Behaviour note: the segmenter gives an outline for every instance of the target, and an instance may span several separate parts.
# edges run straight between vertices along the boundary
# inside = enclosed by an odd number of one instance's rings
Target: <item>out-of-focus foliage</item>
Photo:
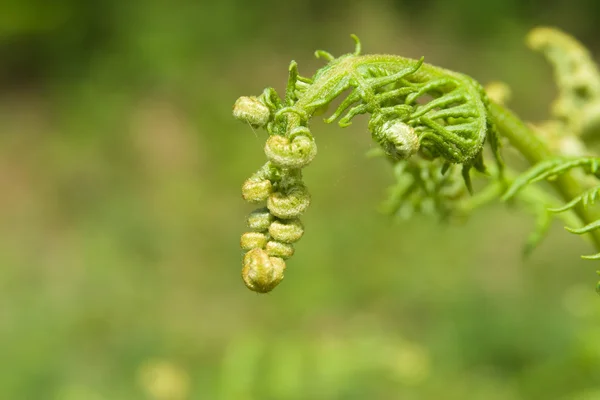
[[[513,107],[531,120],[540,117],[553,97],[550,69],[522,43],[526,32],[535,24],[557,25],[581,39],[598,58],[598,1],[452,1],[303,2],[294,5],[273,1],[105,1],[99,2],[16,0],[0,5],[0,399],[183,399],[591,399],[600,398],[600,303],[589,285],[594,270],[576,256],[589,251],[578,239],[556,231],[526,263],[519,253],[532,221],[499,205],[486,209],[461,226],[441,226],[424,218],[396,225],[375,210],[393,178],[385,162],[365,158],[371,142],[363,120],[344,132],[316,122],[312,128],[319,141],[319,157],[304,175],[316,200],[304,220],[308,230],[279,290],[264,297],[247,292],[239,276],[240,251],[238,241],[248,209],[239,194],[249,164],[259,165],[264,140],[231,118],[231,106],[240,95],[256,93],[272,81],[285,85],[289,60],[296,59],[301,72],[315,70],[312,48],[326,48],[337,54],[347,51],[348,33],[359,34],[367,50],[415,57],[464,72],[484,82],[497,78],[513,87]]]

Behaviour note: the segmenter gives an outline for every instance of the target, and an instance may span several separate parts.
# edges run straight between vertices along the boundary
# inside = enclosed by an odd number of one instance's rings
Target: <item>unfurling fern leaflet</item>
[[[559,175],[566,173],[575,168],[582,168],[586,174],[594,175],[596,178],[600,172],[600,158],[592,157],[566,158],[562,157],[541,162],[519,176],[513,183],[504,196],[504,200],[508,200],[516,195],[518,191],[531,184],[542,180],[555,178]],[[561,207],[548,208],[548,212],[561,213],[572,209],[581,203],[584,208],[593,205],[600,192],[600,184],[588,189]],[[580,228],[575,228],[565,227],[569,232],[581,235],[600,228],[600,219],[588,224]],[[600,253],[581,257],[585,259],[600,259]]]
[[[600,158],[592,157],[584,157],[572,158],[560,157],[540,162],[521,175],[514,181],[503,197],[504,201],[512,198],[516,193],[527,185],[560,175],[567,172],[572,169],[582,167],[587,172],[594,175],[599,171],[600,165]]]
[[[582,203],[583,207],[588,207],[589,205],[593,205],[600,194],[600,186],[596,186],[589,189],[566,204],[564,206],[556,208],[549,208],[548,211],[556,213],[560,213],[571,209],[577,205],[578,203]]]
[[[303,228],[299,218],[309,205],[310,196],[303,182],[301,172],[316,156],[316,144],[309,128],[309,119],[322,111],[335,99],[349,90],[348,95],[325,122],[330,123],[338,119],[341,127],[349,126],[356,115],[370,114],[368,127],[374,141],[378,143],[384,154],[393,161],[418,160],[411,165],[412,175],[417,176],[423,173],[445,174],[454,163],[462,166],[461,174],[467,189],[471,192],[470,168],[485,172],[482,154],[484,142],[489,141],[501,176],[502,164],[499,153],[499,141],[489,115],[489,102],[483,88],[470,77],[424,63],[422,59],[416,60],[390,55],[360,55],[361,48],[358,37],[351,35],[356,42],[355,52],[336,58],[324,51],[316,51],[316,56],[327,60],[328,64],[316,72],[312,78],[300,77],[296,62],[291,62],[285,96],[283,101],[271,87],[257,97],[242,97],[235,103],[233,113],[236,118],[256,128],[265,128],[269,135],[264,149],[268,162],[244,183],[242,190],[243,198],[250,202],[266,202],[266,208],[260,208],[249,217],[248,224],[251,231],[242,235],[241,246],[246,251],[242,276],[247,286],[256,292],[269,292],[282,280],[285,267],[284,259],[291,257],[294,251],[292,244],[302,236]],[[434,170],[424,164],[435,160]],[[427,192],[429,187],[422,185],[421,189]]]

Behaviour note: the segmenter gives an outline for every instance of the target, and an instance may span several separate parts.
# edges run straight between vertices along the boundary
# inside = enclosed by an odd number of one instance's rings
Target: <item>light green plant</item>
[[[461,216],[495,199],[516,199],[537,216],[536,228],[525,245],[524,252],[528,253],[540,243],[550,226],[553,215],[560,215],[568,224],[584,226],[567,229],[576,234],[588,233],[596,249],[600,252],[600,215],[590,209],[600,191],[600,159],[593,152],[593,142],[600,132],[600,75],[586,50],[573,38],[553,28],[536,28],[528,37],[529,46],[542,52],[554,66],[559,95],[552,107],[551,118],[543,123],[527,125],[504,106],[510,91],[503,83],[489,84],[487,91],[469,76],[427,64],[423,61],[391,55],[361,55],[361,43],[355,35],[355,52],[337,57],[319,49],[315,54],[328,62],[310,78],[300,76],[296,62],[291,62],[285,96],[282,100],[273,88],[267,88],[257,97],[239,97],[233,108],[234,117],[256,128],[265,128],[269,135],[264,150],[268,161],[243,184],[242,195],[247,202],[267,204],[249,215],[247,222],[250,231],[242,235],[241,246],[244,251],[242,277],[248,288],[257,292],[269,292],[284,278],[285,260],[294,254],[293,244],[303,236],[304,228],[299,218],[309,206],[310,195],[302,179],[302,170],[316,157],[317,147],[309,126],[310,119],[325,112],[331,102],[345,95],[337,108],[325,121],[347,127],[358,114],[369,114],[368,130],[379,147],[372,155],[384,157],[392,163],[397,180],[384,207],[390,214],[406,218],[417,212],[435,215],[444,219]],[[533,166],[522,174],[503,163],[499,152],[503,138]],[[474,194],[470,174],[472,168],[486,176],[486,186]],[[541,180],[549,180],[555,191],[530,184]],[[585,258],[600,259],[600,253]],[[489,143],[489,151],[484,150],[484,143]]]

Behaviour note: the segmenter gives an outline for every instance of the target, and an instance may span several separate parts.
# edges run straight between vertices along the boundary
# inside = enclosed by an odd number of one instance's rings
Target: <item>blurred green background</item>
[[[288,264],[285,281],[270,295],[256,295],[242,286],[239,241],[246,214],[254,208],[240,199],[240,184],[264,162],[264,136],[231,118],[231,106],[240,95],[257,95],[268,85],[283,93],[290,59],[298,61],[301,74],[309,77],[322,63],[311,55],[318,47],[338,55],[353,50],[350,32],[361,37],[365,53],[397,53],[468,73],[483,82],[499,79],[512,85],[512,107],[528,120],[542,120],[555,93],[549,65],[522,44],[526,31],[538,24],[556,25],[580,38],[596,55],[600,55],[600,3],[595,0],[485,0],[309,1],[294,3],[271,0],[203,0],[145,1],[9,0],[0,6],[0,399],[69,400],[436,399],[600,399],[600,302],[594,291],[596,264],[578,259],[591,251],[585,242],[564,232],[560,223],[530,259],[522,260],[519,253],[533,222],[526,213],[498,204],[479,211],[462,226],[444,226],[423,217],[397,224],[376,211],[394,177],[386,162],[364,157],[371,145],[364,120],[345,130],[316,121],[313,126],[320,154],[304,174],[314,199],[303,220],[307,231]]]

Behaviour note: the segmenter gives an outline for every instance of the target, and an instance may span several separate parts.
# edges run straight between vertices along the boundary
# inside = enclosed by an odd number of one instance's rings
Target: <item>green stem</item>
[[[514,147],[533,165],[555,156],[550,150],[514,113],[500,105],[491,102],[490,107],[490,111],[500,134],[508,139],[512,146]],[[569,201],[580,194],[584,189],[577,180],[567,173],[561,175],[555,180],[551,182],[564,201]],[[588,225],[599,218],[587,209],[581,204],[573,208],[576,214],[584,225]],[[600,252],[600,229],[590,232],[591,238],[596,250]]]

